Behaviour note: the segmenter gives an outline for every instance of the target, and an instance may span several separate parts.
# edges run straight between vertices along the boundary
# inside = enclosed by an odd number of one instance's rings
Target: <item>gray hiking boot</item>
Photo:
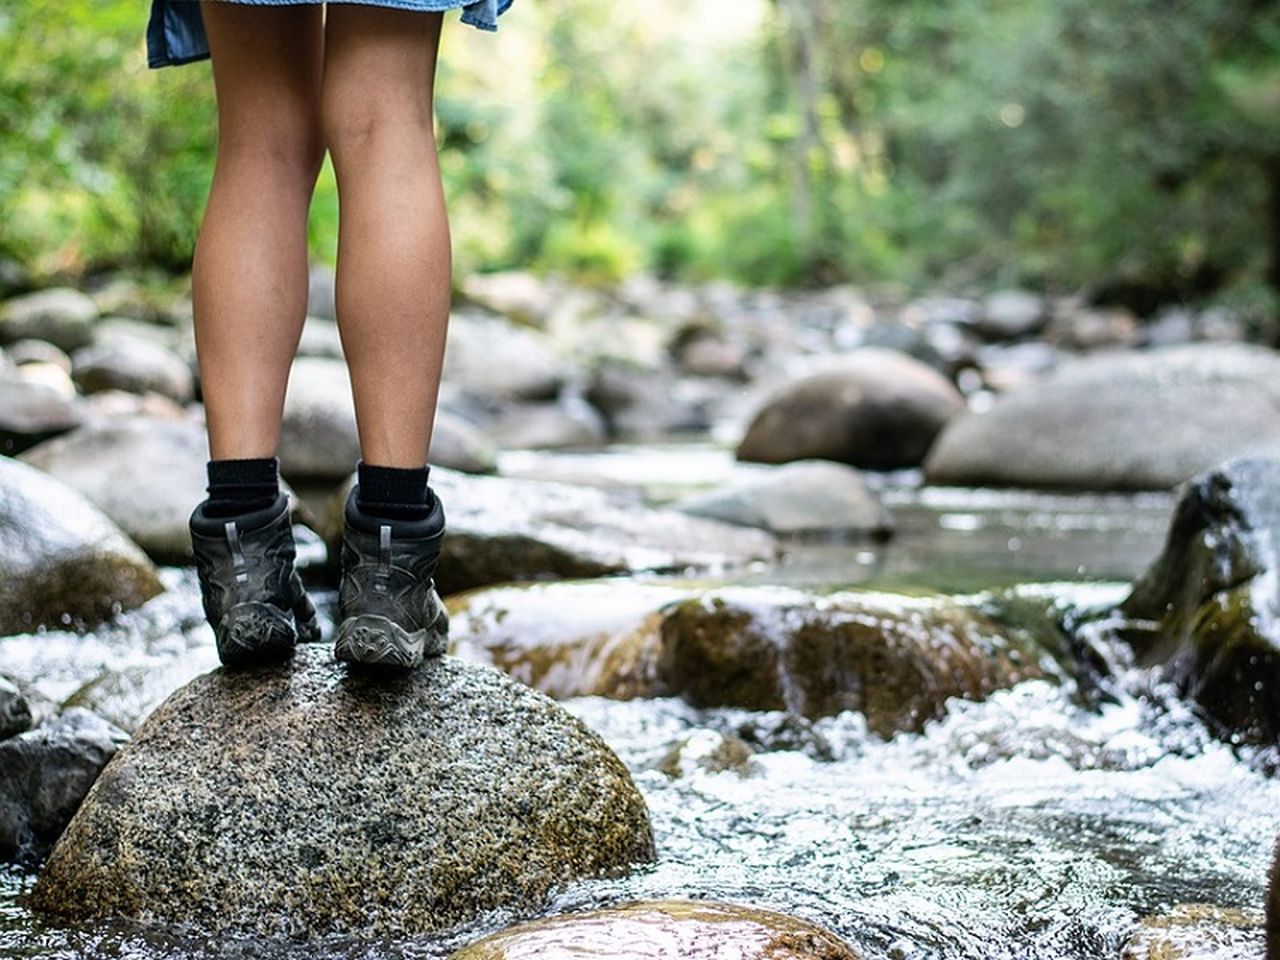
[[[298,642],[317,642],[320,636],[315,609],[294,566],[296,551],[291,525],[288,494],[281,492],[271,507],[230,518],[210,517],[204,511],[207,501],[196,506],[188,520],[205,615],[214,630],[221,662],[229,666],[242,666],[287,658]]]
[[[358,483],[347,495],[341,551],[341,573],[335,655],[339,660],[370,665],[410,668],[420,665],[426,657],[441,656],[447,647],[448,617],[433,580],[445,532],[445,518],[442,504],[435,492],[431,515],[420,521],[396,521],[397,532],[393,537],[391,522],[362,513],[357,506]]]

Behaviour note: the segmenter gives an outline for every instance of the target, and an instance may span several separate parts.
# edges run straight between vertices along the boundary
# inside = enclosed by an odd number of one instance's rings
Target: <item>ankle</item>
[[[252,512],[272,506],[279,496],[279,460],[275,456],[267,458],[238,458],[212,459],[207,462],[208,495],[204,511],[208,517],[230,517]]]
[[[429,469],[427,465],[409,468],[370,464],[361,459],[357,465],[356,504],[360,512],[371,517],[392,520],[419,521],[427,518],[432,512],[434,495],[428,484]]]

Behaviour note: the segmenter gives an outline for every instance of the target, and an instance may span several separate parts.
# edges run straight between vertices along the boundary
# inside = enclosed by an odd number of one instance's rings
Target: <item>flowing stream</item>
[[[1095,691],[1030,681],[981,703],[961,702],[922,732],[880,740],[851,712],[811,723],[773,713],[694,709],[677,700],[617,702],[583,697],[565,705],[602,734],[630,768],[651,810],[660,859],[627,879],[579,883],[557,894],[543,915],[645,898],[713,898],[773,908],[816,921],[846,938],[867,960],[1173,958],[1261,958],[1261,908],[1271,845],[1280,828],[1280,783],[1259,772],[1259,758],[1212,739],[1181,699],[1129,664],[1102,622],[1084,638],[1110,666],[1110,678]],[[798,542],[781,564],[734,575],[733,583],[778,583],[821,590],[853,587],[969,593],[1012,586],[1063,606],[1103,607],[1124,597],[1125,585],[1159,550],[1172,500],[1167,496],[1071,496],[989,491],[919,490],[905,478],[889,478],[885,495],[899,521],[899,535],[889,544]],[[216,664],[191,570],[165,569],[170,592],[116,624],[86,636],[56,631],[0,640],[3,670],[34,679],[54,698],[66,697],[107,668],[144,670],[161,692]],[[434,958],[519,918],[494,914],[448,936],[391,942],[332,939],[305,945],[219,938],[117,925],[51,926],[21,906],[34,876],[14,867],[0,874],[0,957]],[[504,472],[638,483],[660,499],[680,491],[654,489],[677,460],[698,483],[714,477],[724,459],[697,449],[581,456],[541,454],[508,460]],[[675,741],[710,742],[726,732],[769,743],[744,772],[710,773],[696,765],[675,777],[656,769]],[[329,615],[334,597],[320,594]]]

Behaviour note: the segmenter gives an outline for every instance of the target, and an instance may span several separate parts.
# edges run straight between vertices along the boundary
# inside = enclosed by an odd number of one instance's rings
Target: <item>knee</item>
[[[380,98],[366,94],[359,96],[345,96],[332,87],[328,87],[321,99],[321,126],[326,145],[337,166],[348,157],[366,157],[381,144],[395,144],[395,153],[400,155],[408,142],[425,142],[426,138],[433,138],[431,100],[418,98],[405,102],[395,97]]]
[[[253,129],[242,131],[222,131],[218,143],[218,161],[232,163],[241,160],[250,161],[259,170],[267,175],[304,186],[313,186],[323,163],[326,147],[323,130],[317,117],[313,122],[292,118],[287,122],[274,123],[266,119]]]

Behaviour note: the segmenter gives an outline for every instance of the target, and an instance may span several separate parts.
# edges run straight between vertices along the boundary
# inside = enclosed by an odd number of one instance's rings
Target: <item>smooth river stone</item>
[[[449,960],[540,960],[559,957],[604,958],[611,960],[696,960],[858,960],[858,954],[836,935],[812,923],[782,913],[730,903],[670,900],[634,903],[587,912],[551,917],[500,931],[454,953]]]
[[[126,917],[162,923],[189,923],[211,931],[245,930],[271,935],[427,933],[462,924],[496,909],[538,909],[551,890],[580,878],[620,875],[655,855],[647,810],[625,767],[599,737],[554,702],[493,670],[448,657],[405,675],[355,673],[334,661],[330,646],[303,645],[288,664],[246,672],[215,670],[182,687],[154,712],[105,770],[56,846],[31,896],[34,908],[74,918]]]

